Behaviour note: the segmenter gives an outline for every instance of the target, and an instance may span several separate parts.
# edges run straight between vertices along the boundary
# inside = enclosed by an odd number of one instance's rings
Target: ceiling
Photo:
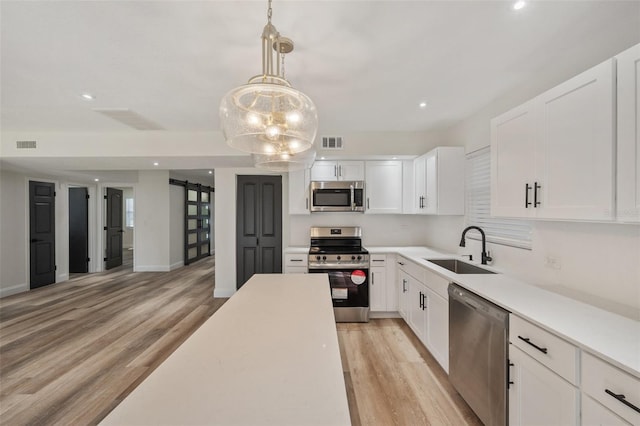
[[[322,134],[339,134],[343,132],[418,132],[444,129],[466,118],[491,101],[527,83],[554,66],[588,65],[594,50],[610,56],[611,45],[640,43],[640,1],[530,1],[524,9],[515,12],[510,1],[273,1],[273,22],[282,35],[293,39],[296,49],[286,57],[286,74],[292,85],[310,96],[317,106]],[[1,128],[10,131],[115,132],[134,130],[94,109],[127,109],[167,131],[219,131],[218,109],[221,97],[260,72],[260,36],[266,20],[267,1],[0,1]],[[81,93],[92,93],[94,101],[83,100]],[[426,100],[426,109],[417,105]]]

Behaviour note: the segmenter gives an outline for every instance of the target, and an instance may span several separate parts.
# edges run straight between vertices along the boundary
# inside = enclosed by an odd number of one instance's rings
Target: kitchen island
[[[163,425],[349,425],[350,419],[331,298],[326,274],[255,275],[103,420],[101,424],[110,425],[152,424]]]

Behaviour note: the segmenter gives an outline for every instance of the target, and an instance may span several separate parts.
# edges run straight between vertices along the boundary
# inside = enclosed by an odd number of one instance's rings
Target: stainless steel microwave
[[[310,186],[311,198],[311,212],[364,212],[365,188],[364,181],[312,181]]]

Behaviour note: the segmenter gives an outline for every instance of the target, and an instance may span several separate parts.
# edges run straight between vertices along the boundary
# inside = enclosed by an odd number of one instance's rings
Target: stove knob
[[[317,259],[319,261],[321,258],[318,254],[316,257],[316,261]]]
[[[362,260],[362,256],[358,255],[360,256],[357,256],[357,260],[359,261]]]
[[[351,256],[351,260],[355,260],[357,258],[355,256]]]
[[[337,258],[338,262],[339,261],[341,260],[341,256],[338,255]]]
[[[322,256],[322,260],[325,261],[326,261],[327,257],[326,256]]]

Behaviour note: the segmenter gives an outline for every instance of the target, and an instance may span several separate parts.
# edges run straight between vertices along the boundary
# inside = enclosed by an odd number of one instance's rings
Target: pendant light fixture
[[[256,168],[268,170],[276,172],[289,172],[311,168],[315,160],[316,152],[313,148],[300,153],[292,154],[252,154],[254,162]]]
[[[314,103],[307,95],[293,88],[284,76],[284,55],[291,52],[294,46],[292,40],[281,36],[271,22],[272,9],[270,0],[268,4],[267,22],[262,33],[262,74],[250,78],[247,84],[229,91],[222,99],[219,112],[223,134],[228,145],[242,151],[262,155],[258,158],[278,158],[282,161],[289,161],[296,155],[311,148],[315,138],[318,126],[318,118]]]

